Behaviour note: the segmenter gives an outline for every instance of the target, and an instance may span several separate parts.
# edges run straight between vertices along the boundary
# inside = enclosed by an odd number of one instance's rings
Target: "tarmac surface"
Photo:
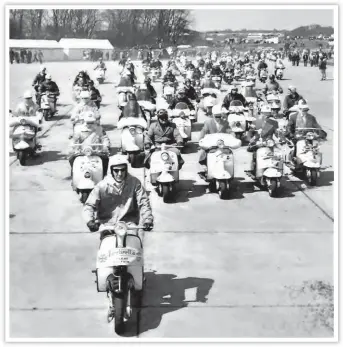
[[[150,338],[190,338],[271,337],[275,338],[318,337],[333,337],[333,329],[330,323],[333,302],[323,294],[324,288],[333,287],[333,183],[334,179],[333,156],[333,69],[329,66],[327,71],[328,81],[321,81],[318,68],[290,66],[286,61],[285,79],[281,83],[285,90],[290,83],[308,100],[310,111],[328,133],[328,140],[322,144],[324,170],[316,187],[310,187],[294,175],[283,179],[280,197],[270,198],[267,191],[261,191],[243,171],[249,168],[250,155],[244,146],[235,151],[235,182],[233,194],[229,200],[220,200],[217,194],[208,193],[207,185],[198,175],[197,139],[202,123],[195,124],[192,141],[183,157],[186,163],[181,171],[176,203],[166,204],[151,190],[150,197],[155,219],[155,229],[144,238],[146,282],[141,310],[128,327],[127,337]],[[61,62],[44,64],[61,89],[57,116],[49,122],[44,122],[40,140],[43,146],[41,155],[29,161],[28,166],[20,166],[10,146],[10,338],[116,338],[112,324],[106,322],[107,299],[105,294],[97,292],[93,273],[99,241],[98,235],[89,232],[82,217],[82,205],[71,187],[70,167],[66,158],[71,128],[69,113],[72,108],[71,86],[76,73],[84,67],[91,71],[94,64],[89,62]],[[119,147],[120,133],[116,128],[119,113],[114,85],[118,82],[119,68],[117,62],[107,63],[107,81],[98,88],[103,96],[101,121],[110,138],[114,154]],[[38,65],[10,65],[10,105],[13,110],[39,70]],[[133,169],[133,174],[144,180],[143,169]],[[160,93],[162,83],[156,83],[156,88]]]

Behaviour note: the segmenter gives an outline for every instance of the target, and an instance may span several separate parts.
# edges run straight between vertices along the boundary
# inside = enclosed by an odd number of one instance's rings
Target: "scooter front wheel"
[[[276,179],[272,179],[271,178],[270,183],[268,187],[269,196],[271,197],[275,197],[277,194],[277,181]]]
[[[164,184],[160,187],[162,198],[163,196],[163,201],[164,203],[168,203],[172,201],[173,194],[173,190],[168,184]]]
[[[310,169],[308,173],[308,181],[311,186],[316,186],[317,184],[318,173],[317,169]]]
[[[17,157],[21,166],[25,166],[26,165],[26,161],[27,157],[25,152],[23,151],[18,151],[17,153]]]
[[[218,191],[219,197],[220,199],[224,200],[228,199],[229,195],[229,189],[230,187],[229,182],[225,181],[220,181],[219,183],[219,187]]]

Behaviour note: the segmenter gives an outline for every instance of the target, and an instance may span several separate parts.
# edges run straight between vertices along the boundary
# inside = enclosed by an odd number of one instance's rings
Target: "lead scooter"
[[[176,190],[175,184],[179,181],[179,165],[177,155],[172,151],[168,151],[168,148],[180,148],[179,146],[162,144],[163,145],[153,145],[149,151],[153,151],[151,155],[150,162],[150,181],[151,185],[156,187],[157,192],[159,196],[163,197],[163,201],[166,203],[171,202],[175,196]]]
[[[114,225],[104,224],[100,225],[99,231],[102,235],[102,239],[97,253],[96,270],[91,271],[96,275],[97,292],[107,293],[109,304],[107,318],[108,324],[114,319],[114,329],[117,334],[121,335],[125,332],[127,323],[134,317],[141,300],[143,288],[144,260],[142,239],[144,235],[139,231],[143,228],[132,224],[119,222]]]
[[[15,116],[10,118],[9,122],[9,126],[14,128],[11,135],[12,139],[12,145],[13,149],[16,154],[19,161],[20,165],[25,166],[27,161],[28,157],[33,157],[37,151],[41,149],[41,145],[37,144],[37,132],[42,129],[40,127],[39,117],[35,116],[31,116],[25,117],[22,116],[16,117]],[[12,114],[11,110],[9,114]]]
[[[303,173],[307,180],[310,185],[315,186],[320,175],[321,166],[322,162],[322,154],[320,151],[320,134],[321,130],[316,128],[297,128],[295,133],[296,143],[296,153],[295,157],[293,156],[294,152],[294,148],[290,155],[293,159],[286,165],[296,173]]]
[[[277,146],[284,143],[280,140],[269,139],[264,142],[261,137],[256,141],[257,150],[254,154],[254,166],[253,170],[247,170],[245,171],[249,177],[256,181],[264,188],[268,189],[269,195],[273,197],[277,196],[279,189],[281,185],[281,179],[283,175],[284,158],[281,150],[278,150]],[[260,128],[259,135],[261,132]]]
[[[82,144],[73,144],[72,147],[75,150],[75,154],[78,155],[74,160],[73,164],[72,187],[75,192],[80,195],[80,202],[85,203],[89,195],[96,185],[103,179],[104,175],[102,161],[100,157],[100,154],[108,155],[109,153],[108,149],[101,144],[84,145]]]
[[[231,184],[234,178],[234,156],[232,150],[241,147],[241,141],[231,134],[219,133],[215,134],[209,134],[199,141],[199,147],[207,152],[207,167],[206,180],[209,184],[209,191],[213,193],[218,192],[220,199],[225,199],[229,197]]]

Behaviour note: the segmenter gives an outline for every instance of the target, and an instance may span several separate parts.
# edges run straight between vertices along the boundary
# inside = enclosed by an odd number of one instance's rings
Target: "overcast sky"
[[[230,29],[234,30],[241,29],[264,29],[268,30],[279,29],[294,29],[300,26],[314,24],[318,24],[324,26],[334,26],[333,10],[301,10],[297,9],[293,10],[289,9],[281,9],[277,10],[271,9],[252,10],[230,9],[218,9],[208,10],[201,9],[197,10],[193,10],[192,13],[194,20],[192,28],[200,31]]]

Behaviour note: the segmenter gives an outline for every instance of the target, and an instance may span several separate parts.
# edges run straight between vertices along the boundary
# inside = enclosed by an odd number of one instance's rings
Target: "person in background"
[[[16,51],[15,54],[15,59],[17,64],[20,64],[20,56],[18,51]]]
[[[321,81],[326,80],[326,72],[327,64],[327,60],[324,56],[320,58],[319,63],[319,69],[321,72]]]
[[[33,64],[35,62],[39,62],[38,58],[38,54],[37,50],[34,51],[33,60]]]
[[[9,52],[10,62],[12,65],[13,63],[15,58],[15,54],[12,48],[11,48]]]
[[[30,64],[31,64],[32,60],[32,51],[30,50],[28,50],[27,55],[27,63]]]
[[[40,50],[39,49],[38,56],[39,60],[42,65],[43,62],[43,52]]]

